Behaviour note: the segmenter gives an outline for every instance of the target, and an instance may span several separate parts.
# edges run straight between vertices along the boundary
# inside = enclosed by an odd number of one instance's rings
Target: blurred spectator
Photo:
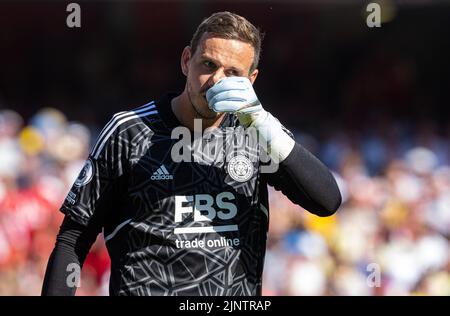
[[[65,115],[56,109],[47,108],[39,111],[29,120],[31,124],[25,125],[20,115],[10,110],[0,110],[0,284],[0,295],[39,295],[48,258],[54,246],[55,238],[62,220],[63,216],[58,210],[73,182],[81,169],[90,147],[91,136],[88,128],[81,124],[67,121]],[[99,242],[93,247],[83,270],[83,285],[78,295],[92,295],[105,294],[104,288],[100,294],[99,284],[109,268],[109,257],[99,237]]]

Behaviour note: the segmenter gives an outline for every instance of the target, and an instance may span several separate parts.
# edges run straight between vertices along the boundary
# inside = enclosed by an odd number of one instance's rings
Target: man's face
[[[190,102],[200,118],[205,119],[213,119],[221,115],[209,109],[206,97],[206,91],[222,78],[230,76],[240,76],[247,77],[253,83],[259,71],[254,69],[250,74],[250,69],[253,62],[254,54],[254,49],[251,44],[240,41],[239,40],[218,38],[206,33],[202,36],[194,55],[190,47],[186,47],[183,52],[181,62],[183,73],[187,76],[186,89]]]

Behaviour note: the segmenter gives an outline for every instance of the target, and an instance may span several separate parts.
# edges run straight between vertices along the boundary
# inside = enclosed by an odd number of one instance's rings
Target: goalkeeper
[[[185,47],[181,56],[181,69],[186,78],[185,90],[180,93],[171,93],[133,110],[117,113],[103,129],[84,166],[61,208],[65,216],[56,240],[55,247],[49,259],[42,291],[42,295],[75,295],[76,285],[68,281],[74,271],[67,268],[75,264],[81,267],[97,235],[102,231],[111,260],[110,295],[261,295],[262,275],[269,221],[268,184],[279,190],[294,203],[319,216],[331,216],[341,204],[341,195],[332,174],[323,164],[294,139],[291,133],[263,107],[252,86],[257,77],[261,42],[261,32],[244,18],[230,12],[219,12],[210,16],[199,25],[189,46]],[[243,141],[247,131],[254,131],[258,141]],[[190,144],[191,137],[181,137],[186,131],[194,133],[194,145]]]

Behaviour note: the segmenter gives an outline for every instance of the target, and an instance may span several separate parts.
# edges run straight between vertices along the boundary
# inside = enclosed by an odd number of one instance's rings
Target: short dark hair
[[[204,33],[210,33],[218,37],[226,39],[233,39],[242,41],[251,44],[254,49],[254,59],[250,69],[250,72],[257,68],[259,62],[261,51],[261,45],[264,34],[245,18],[234,13],[225,11],[223,12],[218,12],[213,14],[209,17],[204,19],[198,27],[191,40],[190,45],[193,55],[195,52],[201,38]]]

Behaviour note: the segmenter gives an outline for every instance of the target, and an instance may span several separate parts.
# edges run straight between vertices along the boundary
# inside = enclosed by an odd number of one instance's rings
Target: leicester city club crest
[[[246,157],[242,155],[239,155],[234,157],[229,161],[227,170],[230,177],[236,181],[241,182],[245,182],[249,180],[253,175],[254,171],[254,168],[252,162]]]

